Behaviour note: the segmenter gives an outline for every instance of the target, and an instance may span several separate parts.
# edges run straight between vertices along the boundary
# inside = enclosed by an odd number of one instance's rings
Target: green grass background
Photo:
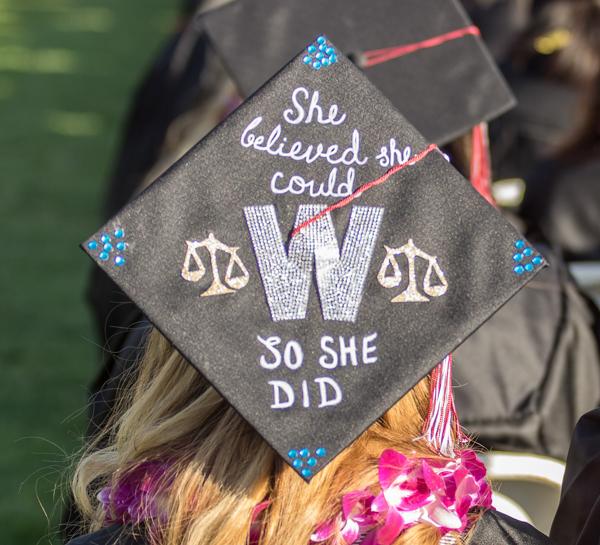
[[[62,508],[60,481],[64,480],[67,460],[79,446],[85,421],[86,388],[98,365],[99,353],[83,295],[90,263],[76,245],[98,227],[100,203],[127,104],[136,85],[167,31],[174,25],[177,0],[0,0],[0,258],[0,545],[60,543],[54,529]]]

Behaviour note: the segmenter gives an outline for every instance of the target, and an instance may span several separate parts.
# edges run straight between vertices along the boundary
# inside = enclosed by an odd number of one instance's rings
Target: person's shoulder
[[[104,528],[96,532],[78,537],[70,541],[67,545],[146,545],[147,543],[143,536],[133,531],[130,527],[116,525]]]
[[[527,523],[519,521],[509,516],[497,511],[489,510],[478,521],[468,545],[551,545],[549,538],[537,530],[531,525]]]

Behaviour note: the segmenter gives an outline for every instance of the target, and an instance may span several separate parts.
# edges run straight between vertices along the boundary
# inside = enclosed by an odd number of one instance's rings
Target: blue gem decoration
[[[525,241],[520,239],[514,243],[514,247],[519,251],[512,256],[513,261],[518,264],[512,269],[516,275],[520,276],[526,273],[531,273],[538,267],[542,266],[544,262],[543,258],[531,247],[527,246]]]
[[[106,232],[101,234],[99,240],[92,240],[87,243],[87,249],[93,252],[98,251],[97,258],[104,262],[108,261],[115,250],[117,251],[112,262],[117,267],[123,267],[126,262],[126,258],[121,254],[127,250],[127,244],[125,240],[119,240],[114,246],[110,235]],[[124,229],[119,227],[114,230],[113,234],[116,239],[124,239],[125,235]]]
[[[313,472],[312,469],[317,467],[319,463],[319,458],[326,457],[327,451],[324,447],[319,447],[314,450],[314,455],[311,455],[311,451],[309,448],[291,449],[288,451],[287,455],[291,460],[291,465],[303,476],[307,478],[312,476]]]
[[[318,71],[322,68],[330,66],[337,62],[336,50],[326,39],[324,36],[319,36],[316,41],[307,47],[307,54],[302,58],[303,63]]]

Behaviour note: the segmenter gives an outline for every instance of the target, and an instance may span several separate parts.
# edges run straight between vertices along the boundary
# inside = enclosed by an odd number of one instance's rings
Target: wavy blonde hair
[[[123,473],[148,460],[168,460],[171,468],[168,479],[169,485],[161,496],[161,510],[167,514],[165,522],[154,521],[148,533],[152,545],[241,545],[248,542],[250,523],[254,506],[268,498],[271,503],[262,522],[261,545],[308,545],[311,534],[320,523],[333,517],[339,512],[341,496],[346,492],[369,487],[376,491],[378,480],[378,457],[388,447],[416,457],[436,457],[426,443],[413,439],[420,436],[429,405],[429,378],[423,379],[393,407],[306,485],[296,474],[174,348],[161,334],[153,330],[138,372],[106,430],[90,445],[77,466],[73,481],[74,496],[89,530],[96,530],[105,523],[105,514],[95,498],[100,488],[117,482]],[[394,545],[434,545],[441,539],[436,527],[421,524],[401,534]]]

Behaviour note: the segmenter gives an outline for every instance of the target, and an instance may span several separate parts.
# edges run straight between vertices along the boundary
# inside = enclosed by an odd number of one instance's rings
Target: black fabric
[[[598,312],[594,305],[579,293],[569,276],[564,263],[546,247],[537,245],[551,265],[545,269],[464,343],[454,354],[455,398],[461,423],[481,444],[490,449],[532,452],[565,459],[574,427],[581,415],[600,404],[600,356],[597,338]]]
[[[299,449],[322,454],[301,472],[306,479],[316,473],[522,287],[544,263],[533,249],[515,274],[513,256],[525,243],[507,221],[483,200],[438,151],[433,150],[349,60],[340,55],[338,62],[320,72],[305,64],[303,51],[271,81],[86,243],[85,249],[149,318],[288,462],[288,451]],[[382,151],[391,148],[393,144],[415,158],[428,149],[430,153],[378,186],[363,193],[354,205],[335,210],[302,232],[290,243],[305,255],[287,266],[285,254],[276,264],[268,262],[284,244],[268,239],[264,250],[258,242],[268,235],[266,214],[273,211],[272,225],[288,241],[298,210],[304,210],[307,218],[319,210],[310,206],[338,203],[356,175],[356,187],[383,175],[390,166],[384,163]],[[262,140],[273,147],[287,143],[293,150],[320,142],[333,154],[362,162],[333,167],[326,159],[302,163],[249,148]],[[335,103],[334,122],[297,122],[312,95],[326,111]],[[323,184],[337,173],[336,196],[327,191],[316,199],[307,192],[297,195],[301,178]],[[203,273],[185,265],[184,257],[201,260],[189,252],[194,243],[215,244],[225,244],[218,256],[199,248],[205,262]],[[292,406],[279,408],[274,381],[284,381],[296,396]],[[343,263],[354,254],[358,259],[346,268],[339,261],[339,243],[353,215],[358,218],[344,244]],[[320,247],[316,259],[306,242],[326,235],[331,224],[335,241]],[[314,260],[319,266],[319,290],[310,287]],[[423,302],[391,302],[407,292]],[[292,175],[294,194],[280,194]],[[234,267],[237,281],[227,279],[228,262]],[[309,293],[307,307],[302,304],[303,280]],[[402,262],[416,248],[425,254]],[[280,124],[285,135],[268,136]],[[358,356],[343,361],[354,345]],[[218,285],[230,293],[214,296]],[[269,302],[264,289],[273,287]],[[277,356],[284,351],[286,366]],[[285,274],[300,274],[293,281]],[[350,294],[347,282],[356,288]]]
[[[363,52],[419,42],[472,25],[461,5],[454,0],[366,0],[349,2],[345,0],[330,1],[325,8],[321,0],[238,0],[204,15],[203,20],[212,41],[245,96],[250,95],[308,41],[320,34],[327,35],[346,54],[351,54],[359,61]],[[394,104],[413,125],[430,141],[443,144],[468,131],[476,124],[496,117],[514,105],[513,97],[480,38],[467,36],[365,69],[365,74]]]
[[[600,541],[600,409],[595,409],[582,417],[578,423],[574,433],[567,461],[567,465],[561,492],[561,501],[550,534],[555,543],[563,545],[598,545]]]
[[[487,511],[481,518],[476,525],[472,537],[469,541],[469,545],[550,545],[550,539],[529,524],[517,520],[502,513],[495,511]]]
[[[600,260],[600,161],[594,153],[587,156],[561,161],[557,160],[544,162],[540,164],[528,181],[525,198],[521,208],[521,213],[531,232],[539,232],[556,247],[560,248],[566,259],[570,261],[587,261]]]
[[[118,525],[113,525],[88,535],[84,535],[69,541],[67,545],[146,545],[149,543],[144,536],[139,534],[138,532],[134,532],[131,528]]]

